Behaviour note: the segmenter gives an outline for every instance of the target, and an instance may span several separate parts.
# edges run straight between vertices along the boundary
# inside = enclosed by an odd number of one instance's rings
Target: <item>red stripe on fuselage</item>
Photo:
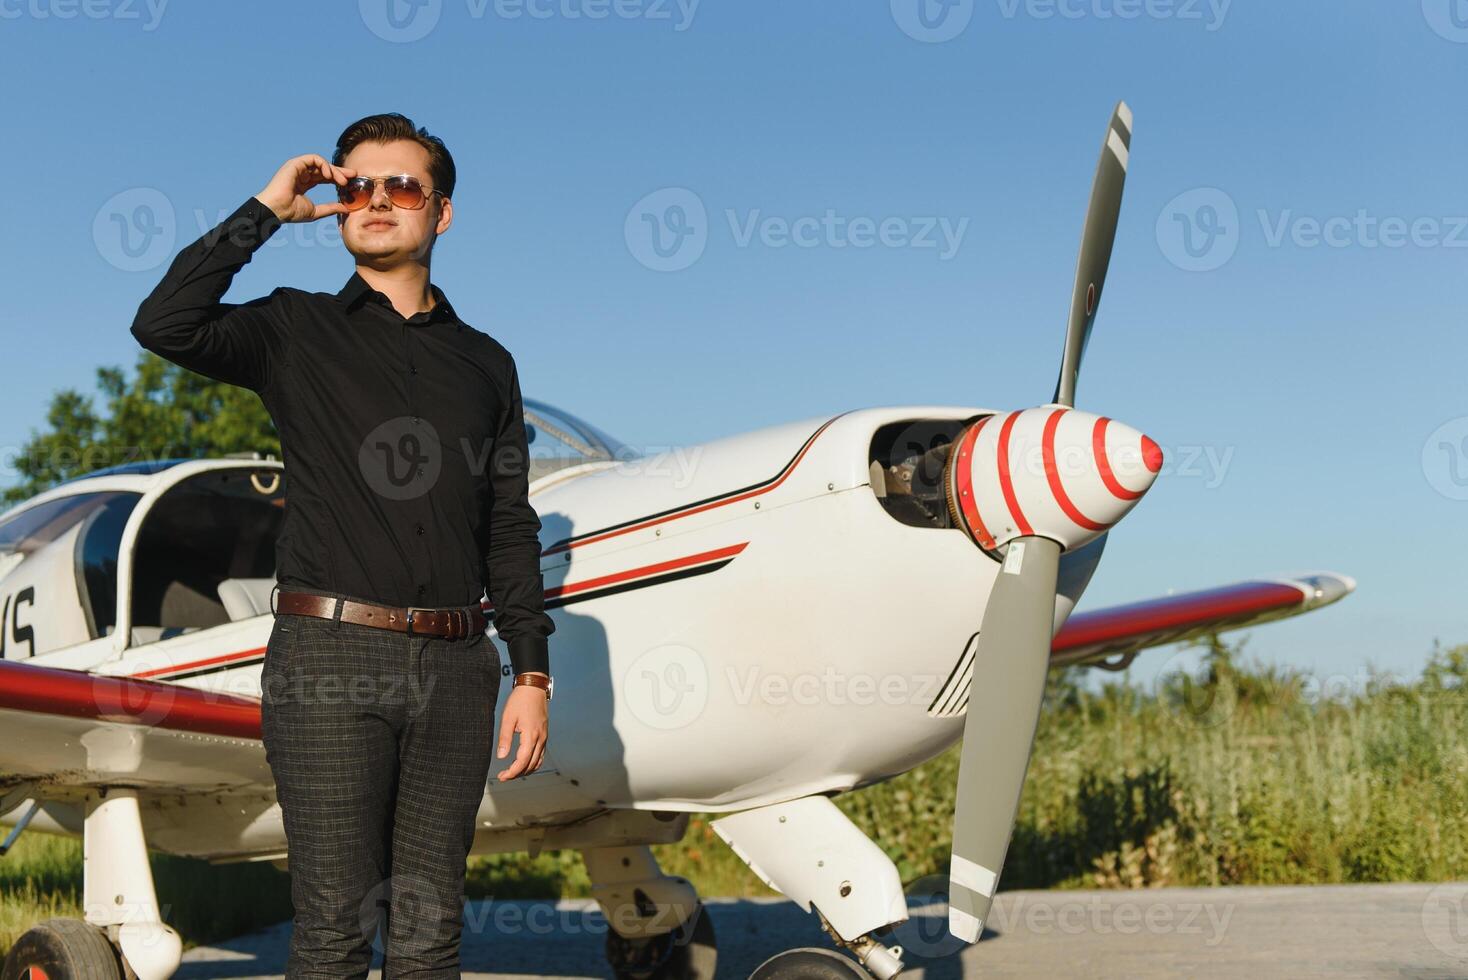
[[[543,598],[550,599],[676,570],[699,564],[732,557],[742,552],[750,542],[743,542],[737,544],[638,567],[574,583],[564,584],[544,590]],[[139,678],[148,678],[161,675],[181,673],[215,665],[247,660],[262,655],[266,648],[260,647],[152,669],[128,676]],[[481,609],[493,609],[487,599],[481,602]]]

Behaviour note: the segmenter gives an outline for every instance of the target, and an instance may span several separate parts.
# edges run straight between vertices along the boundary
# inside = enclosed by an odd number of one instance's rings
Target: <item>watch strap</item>
[[[521,673],[514,676],[513,686],[534,686],[546,691],[548,699],[550,696],[551,678],[533,673]]]

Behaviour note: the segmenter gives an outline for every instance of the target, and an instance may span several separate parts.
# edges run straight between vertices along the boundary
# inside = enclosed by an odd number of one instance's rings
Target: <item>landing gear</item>
[[[783,952],[768,959],[751,974],[749,980],[872,980],[872,975],[861,966],[844,955],[822,948],[802,948]]]
[[[38,924],[22,935],[6,957],[0,980],[144,980],[166,980],[178,970],[182,955],[182,942],[177,932],[162,921],[145,843],[137,790],[112,786],[92,792],[86,801],[83,831],[83,905],[87,920],[51,919]],[[96,754],[106,747],[101,738],[88,748]]]
[[[715,934],[710,916],[700,902],[691,919],[674,931],[643,939],[627,939],[611,929],[607,933],[606,954],[617,980],[713,980],[717,955]]]
[[[123,970],[119,955],[100,928],[77,919],[53,918],[39,923],[20,936],[9,952],[0,973],[0,980],[122,980]]]
[[[606,956],[617,980],[713,980],[716,960],[716,942],[712,921],[691,883],[681,877],[663,874],[648,845],[588,848],[581,852],[592,884],[592,892],[608,922]]]

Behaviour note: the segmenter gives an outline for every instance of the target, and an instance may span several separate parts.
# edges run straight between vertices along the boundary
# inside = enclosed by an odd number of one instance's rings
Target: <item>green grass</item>
[[[1337,689],[1291,671],[1238,663],[1238,651],[1213,643],[1206,667],[1197,677],[1169,677],[1151,690],[1116,681],[1090,691],[1072,673],[1054,675],[1004,876],[1006,889],[1452,880],[1468,878],[1468,646],[1435,651],[1421,677],[1409,685],[1367,677]],[[837,804],[892,857],[905,883],[946,872],[958,752],[956,747],[908,774],[836,799]],[[191,945],[224,938],[291,915],[287,876],[266,863],[212,867],[203,862],[154,854],[152,864],[165,914]],[[80,914],[80,842],[30,832],[0,864],[0,951],[39,918]],[[472,858],[466,883],[469,898],[579,897],[589,895],[589,880],[576,851]],[[683,842],[653,848],[665,871],[689,878],[705,896],[773,895],[715,836],[707,815],[696,815]]]

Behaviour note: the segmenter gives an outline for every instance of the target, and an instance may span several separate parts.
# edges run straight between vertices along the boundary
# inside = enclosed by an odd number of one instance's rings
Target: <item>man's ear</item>
[[[452,225],[453,212],[453,208],[451,200],[445,197],[440,199],[440,214],[435,229],[435,235],[441,235]]]

